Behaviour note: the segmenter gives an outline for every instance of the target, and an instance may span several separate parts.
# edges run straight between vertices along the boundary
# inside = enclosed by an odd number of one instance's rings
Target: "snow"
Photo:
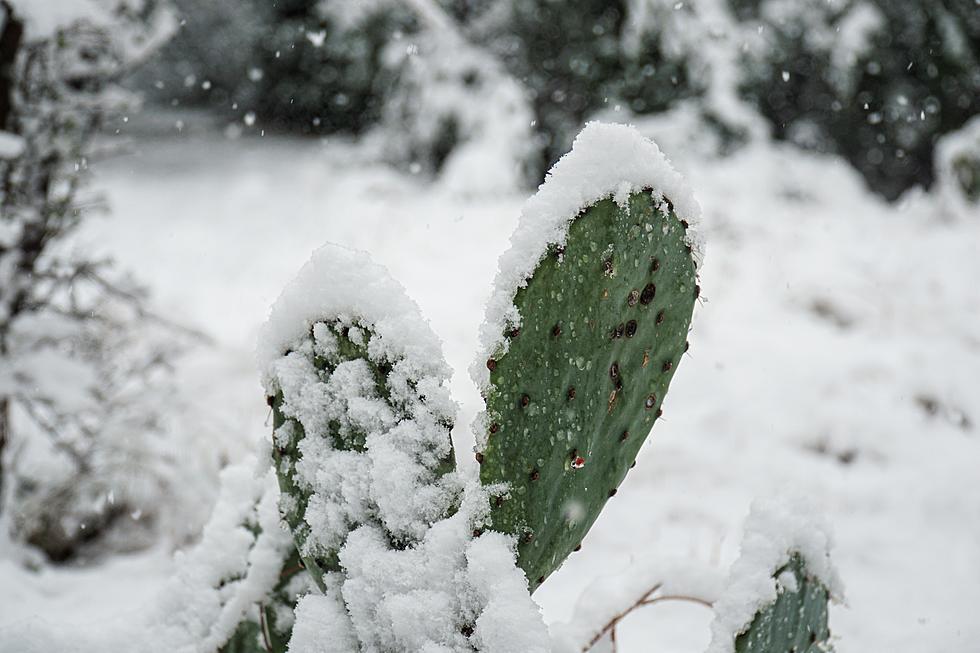
[[[719,567],[681,558],[666,558],[651,554],[616,572],[595,578],[580,594],[569,621],[551,624],[550,629],[556,653],[580,653],[583,644],[593,640],[611,620],[624,613],[639,600],[663,598],[712,604],[722,595],[724,577]]]
[[[934,163],[937,175],[937,190],[948,212],[954,217],[960,216],[975,219],[980,212],[980,203],[970,200],[964,191],[963,184],[958,175],[956,168],[956,162],[972,164],[974,177],[980,176],[980,116],[975,116],[957,131],[945,135],[937,141],[934,157]],[[975,178],[973,183],[980,184],[980,179]]]
[[[16,15],[24,19],[27,33],[33,39],[49,38],[60,29],[78,21],[86,20],[98,25],[108,24],[113,21],[112,15],[107,9],[104,3],[97,0],[12,0],[12,7]]]
[[[745,525],[740,555],[730,571],[727,585],[718,601],[713,604],[715,619],[712,625],[712,641],[706,653],[734,653],[736,637],[749,627],[757,612],[777,599],[781,580],[785,586],[784,573],[778,579],[773,577],[777,570],[788,563],[792,554],[800,554],[805,562],[806,572],[827,588],[832,598],[837,601],[843,600],[843,585],[830,559],[832,538],[824,518],[814,506],[802,497],[788,499],[782,498],[755,502]],[[795,577],[790,575],[795,586]]]
[[[972,649],[980,634],[974,610],[980,599],[980,551],[980,488],[975,479],[980,456],[976,370],[980,368],[980,298],[974,288],[980,265],[975,219],[948,220],[931,194],[892,206],[873,198],[846,164],[785,147],[759,144],[720,162],[705,156],[697,141],[644,125],[693,186],[704,209],[712,253],[701,270],[705,301],[691,336],[691,349],[672,383],[662,424],[576,554],[533,595],[548,625],[569,624],[586,588],[663,557],[724,570],[738,555],[741,528],[751,500],[803,487],[835,530],[834,561],[847,587],[847,605],[831,606],[830,623],[838,653],[883,650],[899,653]],[[460,412],[453,438],[462,464],[471,466],[469,422],[483,402],[464,372],[479,344],[479,327],[497,264],[521,213],[522,194],[468,196],[357,160],[348,144],[336,139],[327,144],[272,137],[231,140],[196,132],[193,115],[180,139],[154,139],[132,132],[134,155],[97,164],[96,180],[107,194],[114,212],[83,227],[78,244],[113,256],[151,285],[158,312],[209,332],[217,344],[179,361],[181,384],[211,433],[201,444],[230,461],[242,461],[270,431],[253,355],[256,333],[281,290],[319,245],[329,240],[368,252],[406,287],[442,340]],[[0,651],[131,651],[148,612],[176,571],[167,549],[156,549],[86,567],[47,567],[33,572],[10,561],[5,549],[0,555]],[[702,653],[709,644],[711,611],[699,605],[665,602],[636,612],[623,621],[616,637],[621,653],[649,650]],[[297,632],[317,625],[299,620]]]
[[[880,10],[868,1],[856,4],[847,10],[837,25],[837,37],[830,51],[832,64],[836,75],[840,78],[846,78],[846,71],[854,66],[860,58],[870,52],[873,45],[873,37],[882,30],[885,25],[885,19]]]
[[[274,376],[273,366],[287,350],[296,346],[304,339],[315,323],[336,320],[370,326],[377,335],[376,343],[384,349],[374,352],[371,357],[394,359],[408,358],[422,370],[434,375],[446,374],[448,370],[443,360],[440,342],[401,285],[382,267],[372,262],[368,254],[329,244],[319,248],[273,304],[269,318],[258,337],[257,356],[264,383],[268,388]]]
[[[391,549],[383,533],[366,525],[353,533],[341,552],[340,559],[347,577],[343,584],[343,597],[360,645],[367,650],[444,651],[471,651],[462,627],[469,625],[473,630],[470,640],[487,653],[505,653],[518,650],[534,653],[545,653],[548,649],[548,636],[537,605],[529,598],[526,577],[516,566],[515,542],[510,536],[489,532],[473,538],[473,529],[488,500],[473,478],[462,508],[454,515],[433,524],[419,545],[406,550]]]
[[[454,477],[434,478],[434,468],[451,452],[448,425],[456,413],[444,383],[449,371],[442,357],[440,343],[415,305],[384,268],[372,263],[367,254],[328,244],[317,250],[279,297],[259,338],[259,362],[267,394],[283,393],[282,414],[299,422],[307,436],[299,444],[300,457],[292,472],[300,487],[312,493],[304,518],[311,528],[303,554],[318,556],[339,549],[353,527],[378,520],[396,538],[421,539],[430,522],[446,512],[459,486]],[[365,359],[337,360],[337,337],[347,330],[352,341],[365,345],[371,363],[391,365],[386,377],[389,397],[378,396],[372,370]],[[343,439],[354,433],[365,434],[366,452],[334,449],[329,435],[333,423]],[[323,376],[314,366],[314,356],[326,357],[335,369]],[[291,438],[293,423],[288,421],[275,437]]]
[[[175,578],[162,588],[157,604],[148,616],[148,627],[153,636],[144,644],[162,652],[204,653],[213,651],[226,643],[241,621],[247,616],[257,623],[256,604],[267,602],[293,546],[292,537],[282,525],[278,511],[278,484],[271,470],[257,477],[254,473],[254,462],[245,462],[225,469],[221,476],[221,494],[200,542],[188,552],[179,552],[175,558]]]
[[[508,328],[520,325],[520,316],[512,302],[517,291],[527,283],[550,244],[563,244],[570,224],[579,212],[604,198],[612,196],[621,205],[632,192],[651,189],[656,197],[670,199],[678,217],[687,220],[692,227],[687,237],[694,248],[696,261],[701,259],[701,242],[694,229],[700,217],[700,208],[692,192],[654,142],[644,137],[632,126],[591,122],[577,136],[570,151],[555,164],[538,190],[525,204],[519,222],[511,239],[511,248],[501,256],[492,294],[486,309],[486,320],[481,329],[481,348],[470,369],[471,375],[481,389],[490,383],[486,360],[506,350],[507,342],[504,336]]]
[[[4,131],[0,131],[0,160],[5,159],[15,159],[21,155],[25,147],[25,143],[23,138],[15,134]]]

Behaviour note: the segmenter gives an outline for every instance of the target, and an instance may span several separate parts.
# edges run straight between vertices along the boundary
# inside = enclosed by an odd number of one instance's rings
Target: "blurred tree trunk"
[[[0,130],[7,130],[13,99],[14,71],[17,55],[21,45],[24,31],[23,24],[14,14],[7,0],[0,0],[0,63]],[[4,470],[3,463],[6,446],[9,440],[10,426],[10,401],[8,396],[0,396],[0,511],[3,506],[2,502],[4,479]],[[8,355],[8,335],[9,319],[4,318],[0,326],[0,361]]]
[[[13,74],[14,65],[23,35],[23,24],[13,13],[12,9],[6,0],[0,0],[0,18],[2,22],[0,34],[0,129],[6,129],[12,102]]]

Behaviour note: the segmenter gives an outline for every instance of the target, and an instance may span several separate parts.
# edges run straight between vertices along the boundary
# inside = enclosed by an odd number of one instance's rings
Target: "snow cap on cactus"
[[[446,378],[451,373],[442,353],[441,344],[414,302],[407,295],[402,285],[392,278],[385,267],[372,262],[368,254],[333,244],[326,244],[315,251],[293,280],[286,287],[273,305],[268,319],[259,334],[257,353],[263,384],[268,391],[274,376],[272,366],[280,357],[306,337],[315,323],[334,320],[355,321],[370,326],[379,337],[377,347],[383,343],[384,351],[375,351],[372,355],[406,359],[424,375]]]
[[[707,653],[735,653],[737,640],[784,595],[797,593],[809,589],[809,594],[802,595],[789,611],[799,620],[817,612],[819,624],[796,623],[802,629],[809,627],[822,630],[821,639],[826,637],[826,605],[828,596],[837,601],[843,600],[843,585],[830,559],[830,549],[833,544],[828,525],[809,501],[801,497],[755,501],[745,525],[740,555],[731,568],[726,588],[721,597],[714,605],[715,618],[711,627],[712,639]],[[756,651],[752,646],[737,650]],[[801,581],[812,587],[801,588]]]
[[[572,221],[579,212],[610,195],[622,206],[632,192],[649,189],[670,200],[678,217],[690,224],[686,237],[700,266],[704,243],[694,228],[700,220],[701,209],[691,189],[655,143],[630,125],[589,122],[574,140],[571,151],[564,155],[549,171],[544,182],[525,204],[509,250],[501,256],[492,294],[486,309],[486,318],[480,332],[480,351],[470,370],[472,378],[482,390],[490,383],[486,360],[500,351],[506,351],[507,343],[503,335],[508,327],[520,325],[520,316],[513,305],[515,293],[525,285],[552,244],[562,245]]]

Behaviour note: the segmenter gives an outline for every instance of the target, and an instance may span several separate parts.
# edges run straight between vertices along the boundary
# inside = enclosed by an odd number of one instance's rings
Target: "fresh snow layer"
[[[0,131],[0,159],[14,159],[20,156],[23,152],[25,148],[25,140],[20,136],[4,131]]]
[[[278,511],[278,485],[274,474],[268,468],[257,477],[255,461],[247,461],[225,469],[221,475],[221,494],[200,541],[195,547],[176,556],[174,578],[162,588],[158,605],[150,613],[142,644],[136,648],[164,653],[212,653],[227,642],[243,620],[259,623],[256,605],[267,604],[293,546],[291,535],[283,526]],[[309,584],[301,573],[297,578],[296,591],[306,590]],[[276,625],[289,626],[292,619],[284,619]]]
[[[830,559],[832,540],[826,520],[810,502],[802,498],[760,500],[755,502],[745,525],[740,555],[731,568],[727,584],[719,600],[714,603],[715,618],[711,628],[712,638],[707,653],[733,653],[737,636],[746,630],[760,609],[776,601],[783,575],[775,579],[775,571],[788,563],[792,554],[799,554],[804,559],[806,572],[827,588],[832,599],[840,602],[843,598],[843,585]]]
[[[113,20],[112,15],[106,8],[107,4],[96,0],[12,0],[12,6],[16,15],[24,19],[27,35],[33,39],[48,38],[60,29],[82,20],[98,25],[107,24]]]
[[[485,360],[506,350],[507,343],[504,334],[509,326],[519,326],[521,317],[512,302],[518,289],[525,286],[550,245],[564,243],[569,226],[579,212],[610,196],[622,205],[631,193],[650,188],[657,197],[670,199],[679,218],[687,220],[692,227],[687,234],[697,260],[700,264],[702,245],[694,228],[700,219],[700,207],[686,183],[653,141],[644,137],[633,126],[590,122],[577,136],[570,151],[555,164],[538,190],[525,204],[508,250],[500,258],[493,291],[486,309],[486,318],[480,333],[481,349],[470,369],[472,377],[481,389],[490,382]]]
[[[402,286],[394,280],[385,268],[372,262],[367,254],[336,245],[328,244],[318,249],[284,290],[272,307],[269,317],[258,337],[258,364],[267,388],[274,375],[272,365],[290,349],[301,343],[315,323],[332,321],[355,322],[368,326],[377,334],[379,346],[383,342],[384,350],[376,353],[392,360],[403,358],[434,375],[447,376],[449,369],[443,359],[440,342]]]
[[[273,436],[284,447],[294,440],[296,423],[306,435],[299,443],[299,461],[278,471],[291,475],[310,498],[303,518],[310,530],[301,554],[315,557],[326,556],[340,549],[353,528],[373,522],[399,539],[420,540],[431,523],[446,513],[460,487],[455,474],[436,477],[436,467],[452,453],[449,429],[457,410],[445,387],[449,369],[442,358],[441,345],[417,307],[384,268],[373,263],[367,254],[328,244],[317,250],[279,297],[259,338],[259,356],[267,394],[283,393],[281,412],[288,419]],[[364,346],[371,364],[388,367],[385,379],[388,396],[380,396],[368,359],[337,359],[338,339],[346,333],[352,342]],[[366,451],[334,448],[330,434],[333,426],[341,438],[363,434]],[[331,362],[331,372],[320,372],[313,363],[318,356]]]

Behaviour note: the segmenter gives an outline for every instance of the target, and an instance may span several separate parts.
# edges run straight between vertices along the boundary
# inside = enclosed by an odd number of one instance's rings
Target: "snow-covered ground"
[[[726,566],[736,557],[741,525],[753,497],[805,493],[824,509],[836,533],[835,558],[846,587],[847,602],[830,613],[839,653],[980,651],[980,290],[980,215],[950,218],[921,196],[890,206],[869,195],[845,164],[770,146],[752,147],[725,161],[707,161],[665,145],[702,203],[708,244],[689,355],[678,370],[664,413],[632,473],[574,556],[535,595],[550,623],[567,620],[581,591],[593,581],[654,557],[675,556]],[[113,208],[111,216],[90,222],[79,238],[81,245],[112,255],[152,288],[156,310],[211,335],[216,343],[185,358],[178,373],[201,419],[202,446],[239,461],[269,429],[253,351],[256,333],[281,289],[320,244],[329,241],[367,250],[400,280],[428,316],[455,371],[451,389],[462,410],[454,435],[460,460],[471,465],[469,424],[481,401],[467,374],[499,254],[505,249],[525,195],[467,196],[407,174],[363,162],[350,145],[257,136],[237,139],[186,128],[182,136],[134,136],[133,154],[97,165],[96,175]],[[112,642],[112,630],[148,605],[173,571],[169,550],[162,547],[88,568],[47,569],[35,574],[0,560],[0,645],[47,629]],[[710,612],[697,605],[665,604],[634,613],[619,629],[620,652],[700,652],[708,645]],[[138,642],[114,642],[120,651],[142,650]]]

